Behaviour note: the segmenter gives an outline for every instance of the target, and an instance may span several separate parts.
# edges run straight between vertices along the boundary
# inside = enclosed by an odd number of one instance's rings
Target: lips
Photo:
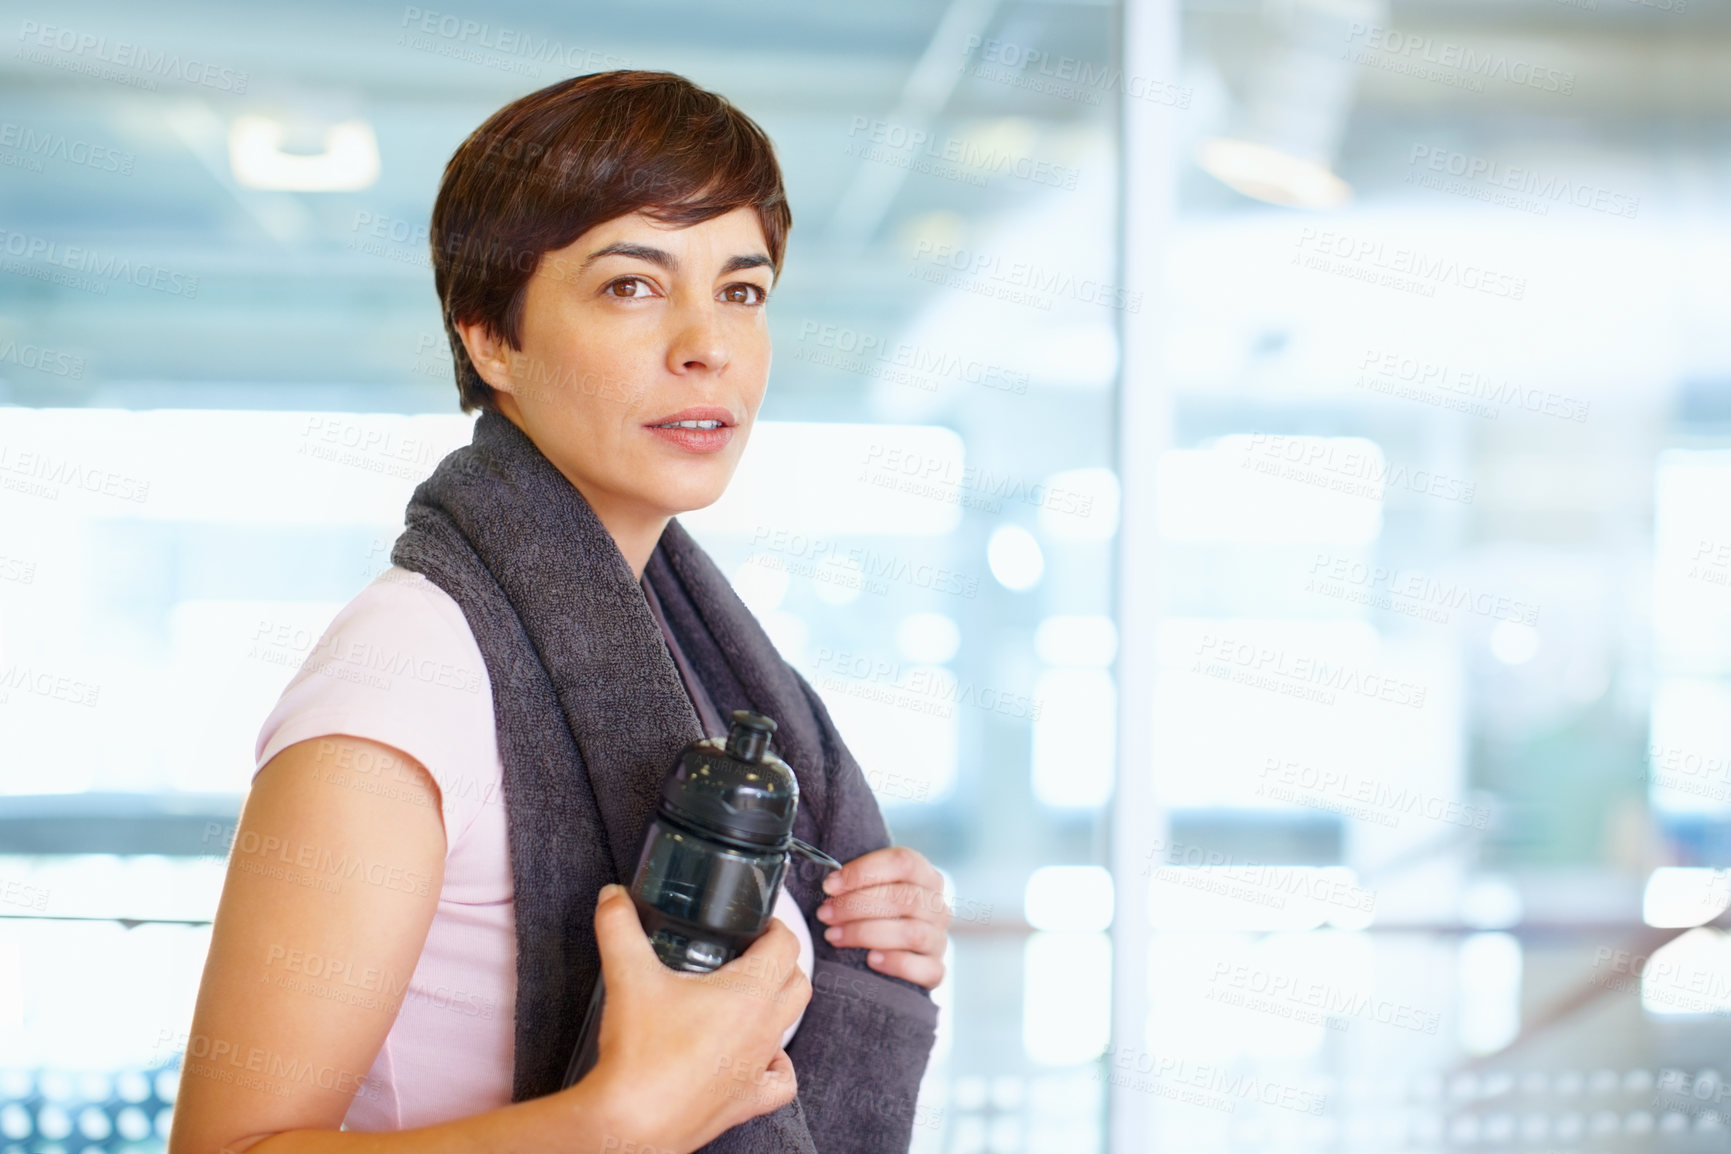
[[[732,414],[727,409],[716,406],[698,406],[684,409],[649,422],[645,426],[652,436],[683,451],[695,453],[713,453],[725,448],[731,440],[736,424]]]
[[[736,424],[729,410],[716,406],[697,406],[680,410],[647,423],[649,428],[678,428],[711,429],[730,427]]]

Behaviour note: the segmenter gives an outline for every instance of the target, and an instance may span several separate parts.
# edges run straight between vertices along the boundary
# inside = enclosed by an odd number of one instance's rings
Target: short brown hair
[[[774,271],[779,276],[791,218],[773,145],[759,126],[724,98],[672,73],[620,69],[570,78],[528,94],[496,111],[461,144],[447,164],[434,206],[429,230],[435,283],[454,360],[462,412],[496,407],[496,391],[479,376],[463,344],[455,322],[479,322],[513,349],[520,348],[524,291],[545,253],[563,248],[597,224],[637,211],[682,228],[745,206],[757,209]]]

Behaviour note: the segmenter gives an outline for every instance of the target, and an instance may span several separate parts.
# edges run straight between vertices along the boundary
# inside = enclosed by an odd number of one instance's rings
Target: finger
[[[719,1089],[741,1104],[741,1108],[732,1116],[740,1120],[771,1112],[791,1102],[797,1094],[797,1082],[791,1062],[785,1051],[778,1049],[765,1067],[748,1077],[750,1067],[743,1067],[724,1076]]]
[[[824,892],[834,895],[867,886],[900,881],[909,881],[942,890],[942,879],[922,854],[904,846],[891,846],[860,856],[845,864],[841,870],[832,872],[824,880]]]
[[[812,996],[811,980],[800,967],[797,956],[776,973],[764,973],[754,986],[747,991],[770,1002],[768,1015],[757,1014],[772,1031],[777,1038],[803,1014]]]
[[[798,940],[783,922],[772,920],[769,927],[742,954],[708,974],[681,975],[695,981],[707,982],[717,988],[782,1007],[798,996],[789,988],[792,977],[802,974],[799,965],[800,946]],[[786,1018],[783,1028],[797,1017],[804,1004],[800,1001],[794,1009],[779,1011],[773,1016]],[[761,1010],[752,1010],[753,1017],[762,1017]]]
[[[950,912],[940,892],[924,888],[909,882],[898,882],[859,889],[827,899],[815,912],[819,920],[832,925],[865,918],[910,917],[948,926],[950,918]]]
[[[941,955],[947,940],[947,935],[931,923],[909,918],[880,918],[852,922],[829,927],[824,934],[826,941],[838,948],[862,948],[884,950],[903,950],[930,955]]]
[[[778,992],[769,1000],[768,1011],[755,1014],[749,1024],[754,1033],[760,1026],[763,1032],[762,1041],[768,1046],[778,1046],[791,1027],[801,1019],[809,1004],[812,992],[809,983],[791,983],[788,987]]]
[[[780,986],[789,971],[797,971],[800,948],[799,940],[788,926],[779,919],[772,918],[768,927],[745,951],[718,969],[717,973],[729,972],[740,977],[753,976]]]
[[[795,1070],[785,1049],[780,1049],[765,1070],[764,1091],[765,1113],[778,1109],[792,1101],[797,1095],[798,1088]]]
[[[633,901],[623,886],[612,884],[602,888],[595,914],[595,929],[604,977],[610,987],[621,988],[633,982],[644,966],[660,964],[644,932]]]
[[[862,886],[901,880],[911,866],[905,855],[894,853],[899,847],[887,847],[860,856],[844,864],[842,869],[833,872],[825,878],[823,887],[825,892],[833,895],[847,892]]]
[[[942,959],[924,954],[898,950],[880,951],[874,950],[867,954],[867,965],[875,971],[906,980],[929,990],[934,988],[941,982],[946,971]]]
[[[809,1004],[813,991],[811,979],[796,964],[777,994],[777,1004],[783,1011],[786,1021],[780,1024],[783,1031],[799,1017]]]

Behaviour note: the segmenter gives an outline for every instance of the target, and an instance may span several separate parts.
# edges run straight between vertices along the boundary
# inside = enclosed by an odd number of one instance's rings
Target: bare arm
[[[259,772],[238,824],[187,1047],[168,1154],[336,1152],[617,1150],[629,1143],[689,1152],[729,1127],[792,1099],[795,1083],[778,1038],[810,998],[792,934],[778,925],[737,961],[706,977],[676,974],[656,962],[628,898],[616,890],[598,906],[596,924],[609,992],[600,1059],[593,1073],[568,1090],[436,1126],[374,1135],[338,1130],[356,1093],[377,1092],[365,1083],[421,953],[440,893],[446,847],[437,786],[421,764],[392,748],[354,736],[311,739],[283,750]],[[354,767],[361,764],[391,789],[356,789]],[[741,1071],[750,1072],[753,1094],[731,1093]],[[313,955],[321,978],[315,992],[303,978]]]

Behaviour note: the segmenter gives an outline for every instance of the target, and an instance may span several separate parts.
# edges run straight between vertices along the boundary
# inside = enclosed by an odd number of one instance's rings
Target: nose
[[[668,345],[668,369],[675,373],[719,373],[726,368],[731,359],[716,305],[710,304],[695,304],[678,310],[675,314],[675,327]]]

